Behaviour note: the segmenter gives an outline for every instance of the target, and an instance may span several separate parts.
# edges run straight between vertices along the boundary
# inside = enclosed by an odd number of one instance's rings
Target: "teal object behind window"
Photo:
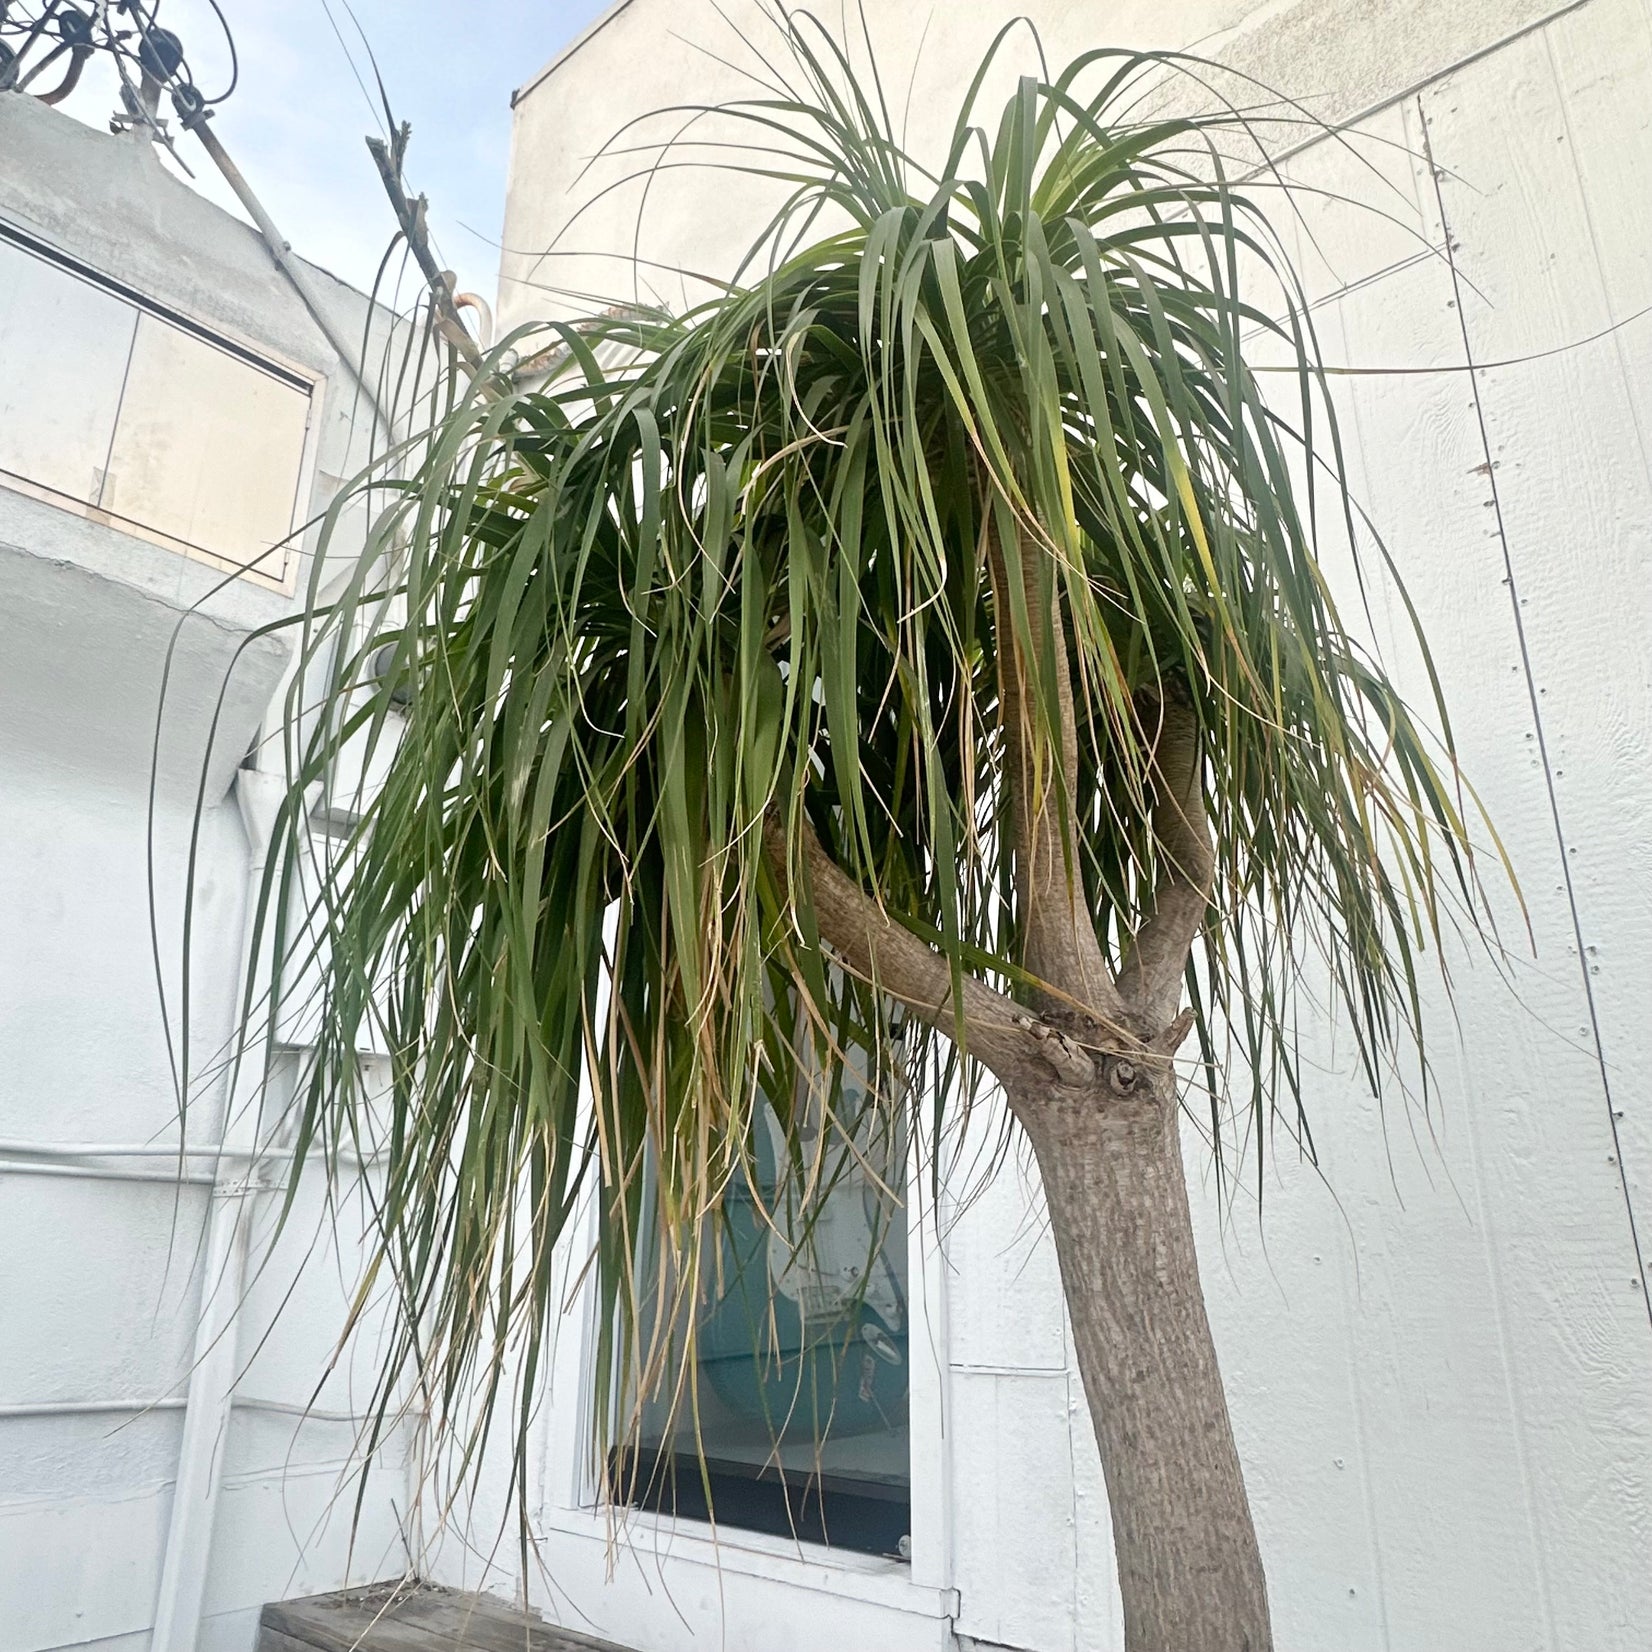
[[[736,1187],[728,1193],[721,1236],[720,1296],[699,1316],[697,1361],[713,1392],[735,1416],[765,1423],[775,1444],[793,1444],[891,1431],[905,1424],[908,1386],[908,1333],[903,1285],[888,1251],[905,1230],[880,1190],[872,1191],[854,1170],[846,1170],[801,1222],[801,1202],[784,1187],[769,1130],[758,1128],[755,1141],[756,1189]]]

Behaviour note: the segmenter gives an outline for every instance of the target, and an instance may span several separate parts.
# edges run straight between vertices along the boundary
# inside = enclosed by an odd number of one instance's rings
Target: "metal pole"
[[[436,265],[425,227],[425,202],[422,196],[415,202],[409,200],[401,180],[401,166],[410,132],[409,126],[404,121],[389,144],[370,136],[366,141],[403,234],[425,278],[442,325],[441,330],[474,377],[482,365],[481,356],[459,316],[450,279]]]
[[[306,273],[292,254],[291,245],[283,236],[202,115],[184,123],[195,135],[254,222],[274,260],[369,403],[388,439],[393,442],[399,439],[393,425],[357,359],[355,351],[326,312]]]

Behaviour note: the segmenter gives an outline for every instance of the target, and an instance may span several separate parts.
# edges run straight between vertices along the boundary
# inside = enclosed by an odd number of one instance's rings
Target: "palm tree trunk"
[[[1065,1092],[1010,1096],[1040,1165],[1076,1349],[1110,1499],[1128,1652],[1269,1652],[1273,1644],[1264,1576],[1201,1290],[1173,1100],[1121,1109],[1116,1097]]]

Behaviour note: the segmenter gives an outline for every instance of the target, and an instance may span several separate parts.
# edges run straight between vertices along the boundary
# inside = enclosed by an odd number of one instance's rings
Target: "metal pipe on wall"
[[[182,1409],[187,1402],[182,1395],[146,1400],[85,1400],[28,1402],[0,1404],[0,1420],[79,1415],[135,1415],[150,1411],[168,1411]]]
[[[226,1099],[222,1158],[214,1183],[202,1276],[202,1300],[196,1331],[178,1466],[150,1652],[196,1652],[223,1464],[223,1449],[236,1373],[239,1312],[245,1277],[252,1194],[258,1190],[248,1163],[258,1140],[260,1092],[276,1008],[270,1005],[260,1030],[247,1038]],[[268,999],[270,967],[267,952],[254,952],[255,916],[275,822],[288,787],[280,776],[245,767],[236,774],[235,794],[250,846],[243,955],[235,1004]]]
[[[296,1150],[285,1147],[258,1145],[250,1149],[227,1148],[216,1143],[180,1150],[176,1145],[37,1142],[18,1138],[0,1138],[0,1156],[22,1160],[38,1159],[44,1161],[99,1159],[219,1160],[227,1156],[238,1156],[257,1161],[287,1161],[296,1158]],[[350,1149],[336,1155],[343,1163],[361,1165],[378,1162],[382,1154],[362,1155]],[[306,1156],[319,1160],[328,1156],[324,1149],[315,1146]]]
[[[182,1410],[187,1404],[187,1396],[168,1396],[150,1399],[61,1400],[0,1403],[0,1420],[79,1415],[135,1415],[152,1411]],[[370,1420],[367,1415],[316,1408],[296,1403],[233,1394],[231,1401],[233,1408],[294,1417],[302,1421],[357,1424]]]
[[[222,1150],[215,1144],[180,1149],[177,1145],[40,1142],[19,1138],[0,1138],[0,1155],[37,1156],[45,1159],[76,1158],[181,1158],[218,1157]]]
[[[194,133],[254,223],[275,262],[366,399],[388,439],[393,443],[401,438],[357,357],[354,349],[327,313],[324,305],[292,253],[291,244],[282,235],[245,178],[212,131],[204,111],[183,123]]]
[[[158,1186],[214,1186],[215,1176],[205,1172],[189,1172],[177,1173],[128,1168],[121,1165],[97,1165],[31,1161],[6,1159],[0,1161],[0,1176],[35,1176],[154,1184]]]

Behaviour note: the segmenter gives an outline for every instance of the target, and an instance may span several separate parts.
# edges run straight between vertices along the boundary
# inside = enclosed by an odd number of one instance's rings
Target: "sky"
[[[366,290],[394,233],[393,218],[364,139],[385,129],[371,67],[375,58],[395,118],[413,126],[405,173],[411,193],[426,193],[433,236],[442,264],[457,271],[460,285],[493,302],[510,142],[510,95],[605,9],[608,0],[220,0],[240,59],[239,84],[213,117],[215,132],[295,251]],[[222,29],[206,0],[160,0],[156,22],[181,36],[198,85],[210,99],[228,83],[229,60]],[[64,109],[99,126],[118,103],[113,69],[100,74],[90,65],[80,88]],[[204,194],[234,210],[233,198],[194,139],[174,131],[177,148]]]

